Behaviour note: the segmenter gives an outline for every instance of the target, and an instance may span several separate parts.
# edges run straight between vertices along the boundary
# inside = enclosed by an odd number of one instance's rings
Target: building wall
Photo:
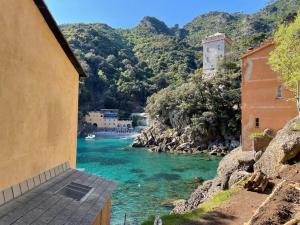
[[[120,120],[116,117],[106,117],[103,112],[98,111],[100,112],[89,112],[85,119],[86,121],[87,122],[91,124],[97,124],[98,129],[99,128],[103,128],[112,129],[118,128],[118,124],[119,125],[123,126],[125,123],[126,127],[128,124],[132,124],[132,121]]]
[[[221,33],[217,33],[215,34],[207,37],[202,41],[203,47],[203,69],[204,75],[208,76],[212,76],[216,74],[218,67],[222,62],[228,58],[228,53],[230,52],[231,44],[231,39],[227,38],[225,34]]]
[[[86,122],[87,122],[91,124],[97,124],[97,128],[98,126],[99,128],[104,127],[104,114],[100,112],[89,112],[88,115],[87,114],[85,118]]]
[[[118,122],[118,118],[116,117],[104,117],[104,128],[117,128]]]
[[[219,40],[208,42],[203,44],[203,69],[205,73],[215,73],[218,65],[223,58],[225,53],[225,45],[224,38],[223,40]]]
[[[130,120],[119,120],[118,123],[117,127],[120,128],[131,128],[132,126],[132,121]]]
[[[110,225],[110,217],[111,211],[110,213],[111,205],[111,199],[110,197],[104,205],[101,212],[99,213],[94,222],[93,225]]]
[[[293,94],[283,87],[283,98],[277,98],[276,96],[277,90],[280,85],[283,85],[279,78],[279,75],[273,71],[268,63],[268,59],[270,52],[274,49],[274,45],[269,45],[269,46],[258,51],[251,55],[249,55],[242,59],[243,66],[242,87],[242,144],[243,150],[252,150],[252,143],[251,134],[255,132],[261,132],[270,127],[275,132],[279,130],[291,119],[298,115],[296,102],[292,100]],[[256,129],[255,118],[259,118],[259,128]]]
[[[76,164],[77,117],[78,107],[78,74],[52,33],[39,11],[32,0],[11,0],[7,1],[0,1],[0,25],[1,29],[0,42],[0,122],[1,126],[0,133],[0,189],[21,182],[69,160],[73,168]]]

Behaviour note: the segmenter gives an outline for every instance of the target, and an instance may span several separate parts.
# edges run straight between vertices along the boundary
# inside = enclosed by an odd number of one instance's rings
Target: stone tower
[[[230,40],[232,39],[227,38],[225,34],[221,33],[217,33],[215,34],[207,37],[202,41],[203,47],[203,71],[204,75],[210,77],[215,75],[218,69],[218,65],[224,60],[225,60],[230,50],[232,41]]]

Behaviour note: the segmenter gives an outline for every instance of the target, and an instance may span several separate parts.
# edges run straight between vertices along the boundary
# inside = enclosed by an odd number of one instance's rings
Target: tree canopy
[[[196,71],[202,69],[202,39],[206,36],[218,32],[223,32],[233,40],[232,53],[232,60],[237,64],[241,55],[250,47],[256,47],[267,38],[273,35],[276,27],[283,19],[300,10],[300,0],[276,0],[255,14],[212,12],[199,16],[183,27],[178,26],[168,27],[164,22],[152,17],[145,17],[136,27],[129,29],[116,29],[104,24],[69,24],[61,26],[63,32],[72,49],[81,62],[88,76],[80,85],[79,111],[83,112],[105,108],[118,108],[128,113],[135,111],[139,112],[143,111],[148,97],[167,87],[174,88],[188,82]]]
[[[276,47],[274,51],[271,54],[269,61],[271,65],[273,70],[279,72],[283,81],[284,81],[286,85],[290,90],[294,92],[296,98],[298,97],[297,84],[300,79],[300,14],[296,17],[295,21],[289,24],[285,24],[281,25],[275,35],[274,40]]]

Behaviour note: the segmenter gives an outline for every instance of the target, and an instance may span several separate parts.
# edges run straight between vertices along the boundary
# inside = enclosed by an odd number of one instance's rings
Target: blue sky
[[[267,4],[271,0],[45,0],[52,13],[59,24],[85,22],[83,23],[98,22],[105,23],[115,28],[129,28],[134,26],[145,16],[154,16],[161,20],[163,20],[167,25],[172,26],[175,24],[183,25],[191,21],[195,17],[201,14],[212,11],[238,12],[249,13],[256,12]]]

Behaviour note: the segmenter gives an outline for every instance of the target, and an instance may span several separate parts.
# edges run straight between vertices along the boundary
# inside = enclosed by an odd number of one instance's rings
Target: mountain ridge
[[[202,68],[202,48],[201,41],[206,36],[218,32],[222,32],[228,35],[234,42],[232,48],[233,61],[238,62],[240,56],[250,47],[255,47],[274,33],[277,25],[281,23],[290,15],[300,10],[300,2],[296,0],[276,0],[256,13],[252,14],[217,12],[211,12],[200,15],[182,27],[177,26],[169,27],[162,21],[154,17],[146,16],[135,27],[128,29],[116,29],[106,24],[97,23],[63,24],[61,28],[75,54],[80,60],[87,73],[88,77],[80,89],[80,111],[87,111],[102,108],[120,108],[127,112],[142,111],[145,105],[147,97],[170,85],[176,85],[186,81],[194,72]]]

